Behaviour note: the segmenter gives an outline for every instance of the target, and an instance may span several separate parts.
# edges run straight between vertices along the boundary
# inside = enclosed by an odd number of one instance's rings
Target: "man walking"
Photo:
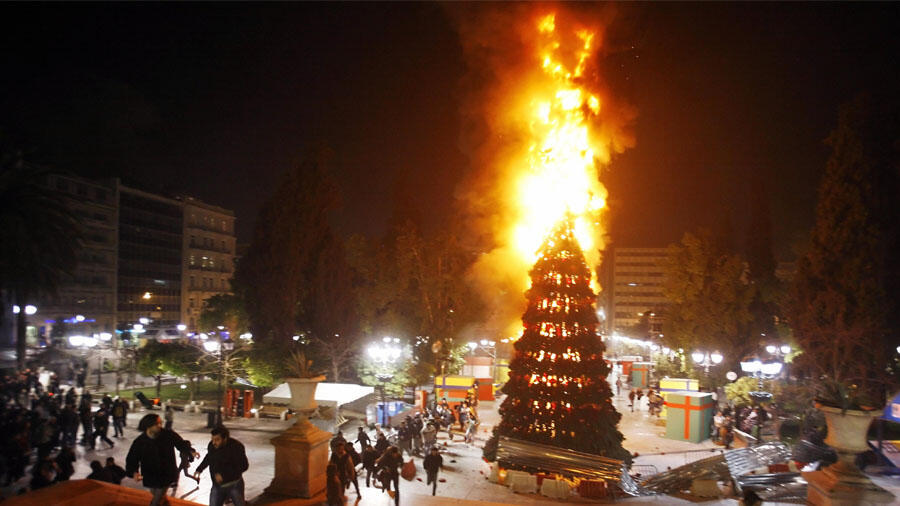
[[[357,439],[355,442],[360,444],[360,452],[364,452],[366,448],[370,443],[370,438],[361,425],[358,429]]]
[[[370,478],[375,472],[375,463],[379,456],[379,454],[371,444],[368,443],[362,454],[361,461],[362,459],[363,468],[366,472],[366,487],[370,487]]]
[[[174,410],[171,405],[167,405],[165,409],[164,418],[165,416],[165,429],[170,430],[172,429],[174,420]]]
[[[382,482],[385,490],[394,498],[395,506],[399,506],[399,470],[404,461],[400,449],[395,446],[391,446],[385,452],[376,462],[376,466],[383,471],[378,474],[383,476]],[[390,490],[393,483],[394,491]]]
[[[176,447],[180,452],[191,452],[195,457],[199,457],[198,453],[183,439],[176,432],[164,429],[162,420],[157,414],[147,414],[140,421],[138,427],[141,433],[132,443],[126,458],[126,476],[137,481],[142,481],[144,486],[149,489],[152,495],[150,506],[157,506],[169,503],[165,498],[165,492],[173,481],[177,478],[178,470],[175,461],[175,451]]]
[[[438,472],[442,467],[442,458],[439,453],[437,447],[432,447],[428,455],[425,457],[423,465],[426,471],[427,477],[427,484],[431,484],[433,489],[432,492],[432,496],[436,495],[436,488],[438,480]]]
[[[234,506],[245,506],[243,473],[250,467],[243,444],[231,437],[227,428],[220,426],[211,431],[211,441],[208,446],[206,455],[194,474],[195,479],[199,479],[200,474],[209,466],[213,482],[209,502],[210,506],[222,506],[227,498],[230,498]]]
[[[124,428],[128,409],[125,401],[117,397],[113,403],[112,414],[114,429],[114,437],[120,437],[124,436]]]
[[[94,450],[97,437],[108,444],[110,449],[114,447],[114,443],[107,437],[108,429],[108,417],[104,407],[102,407],[94,414],[94,432],[90,442],[90,448]]]
[[[345,490],[349,488],[349,484],[353,484],[358,497],[360,497],[360,493],[356,471],[355,467],[347,450],[349,442],[339,443],[333,447],[330,463],[336,464],[338,475]]]

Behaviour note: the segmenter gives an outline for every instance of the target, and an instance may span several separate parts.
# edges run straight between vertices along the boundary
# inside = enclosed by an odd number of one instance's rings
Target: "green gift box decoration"
[[[632,386],[635,388],[647,388],[649,384],[649,376],[653,362],[636,362],[632,364],[631,376],[632,380]]]
[[[713,417],[715,406],[711,393],[691,392],[669,392],[666,397],[665,405],[667,409],[666,432],[666,437],[670,439],[699,443],[709,438],[711,422]]]

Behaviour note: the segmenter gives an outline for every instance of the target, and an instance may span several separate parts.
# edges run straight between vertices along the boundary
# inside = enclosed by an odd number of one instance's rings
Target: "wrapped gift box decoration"
[[[632,384],[633,388],[640,388],[644,389],[648,387],[651,368],[653,364],[652,362],[636,362],[632,364],[631,372]]]
[[[670,392],[665,403],[668,413],[666,424],[666,437],[670,439],[699,443],[709,438],[710,427],[714,412],[715,406],[711,393],[689,392]]]
[[[444,376],[435,376],[434,384],[435,388],[435,398],[439,401],[444,396],[449,398],[465,399],[468,393],[473,390],[474,383],[477,381],[473,376],[450,375]]]
[[[659,383],[659,392],[665,401],[669,393],[673,392],[694,391],[694,392],[699,391],[699,380],[687,378],[670,378],[666,377],[661,379]],[[660,418],[667,418],[667,411],[664,405],[660,414]]]
[[[699,391],[699,380],[686,378],[670,378],[666,377],[661,379],[659,383],[659,387],[660,392],[691,391]]]

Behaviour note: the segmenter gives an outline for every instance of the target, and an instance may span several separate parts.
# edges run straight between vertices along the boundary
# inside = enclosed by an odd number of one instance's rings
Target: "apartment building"
[[[642,317],[647,314],[652,332],[661,332],[667,301],[662,291],[665,275],[665,268],[668,257],[667,248],[631,247],[620,247],[612,246],[605,251],[601,275],[602,292],[598,306],[601,319],[601,327],[607,333],[619,332],[623,333],[640,322]]]
[[[181,323],[181,299],[183,240],[183,209],[180,201],[127,186],[119,184],[119,248],[117,316],[120,329],[139,323],[156,327],[174,327]]]
[[[98,335],[111,336],[116,327],[118,224],[117,185],[115,180],[95,181],[67,175],[51,174],[45,183],[58,194],[81,226],[82,247],[78,257],[78,263],[73,275],[63,278],[56,295],[41,300],[34,316],[29,317],[30,325],[27,333],[32,344],[36,344],[39,336],[48,339],[53,336],[61,338],[70,335],[94,336]]]
[[[215,295],[230,292],[230,281],[233,276],[236,246],[236,239],[234,233],[234,215],[232,211],[205,203],[190,197],[181,197],[183,208],[183,249],[181,297],[182,303],[181,321],[192,331],[199,330],[197,326],[205,301]]]

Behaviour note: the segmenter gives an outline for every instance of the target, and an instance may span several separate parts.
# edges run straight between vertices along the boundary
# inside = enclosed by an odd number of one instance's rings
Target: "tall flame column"
[[[621,416],[611,404],[612,393],[606,378],[610,370],[603,357],[605,347],[596,334],[597,317],[593,306],[595,295],[590,287],[591,275],[575,236],[572,216],[566,216],[545,241],[539,257],[530,273],[532,285],[527,293],[528,305],[523,317],[523,335],[515,344],[514,356],[510,364],[510,378],[503,391],[507,396],[500,409],[501,419],[497,432],[500,436],[541,443],[627,461],[630,455],[622,446],[623,435],[616,429]]]

